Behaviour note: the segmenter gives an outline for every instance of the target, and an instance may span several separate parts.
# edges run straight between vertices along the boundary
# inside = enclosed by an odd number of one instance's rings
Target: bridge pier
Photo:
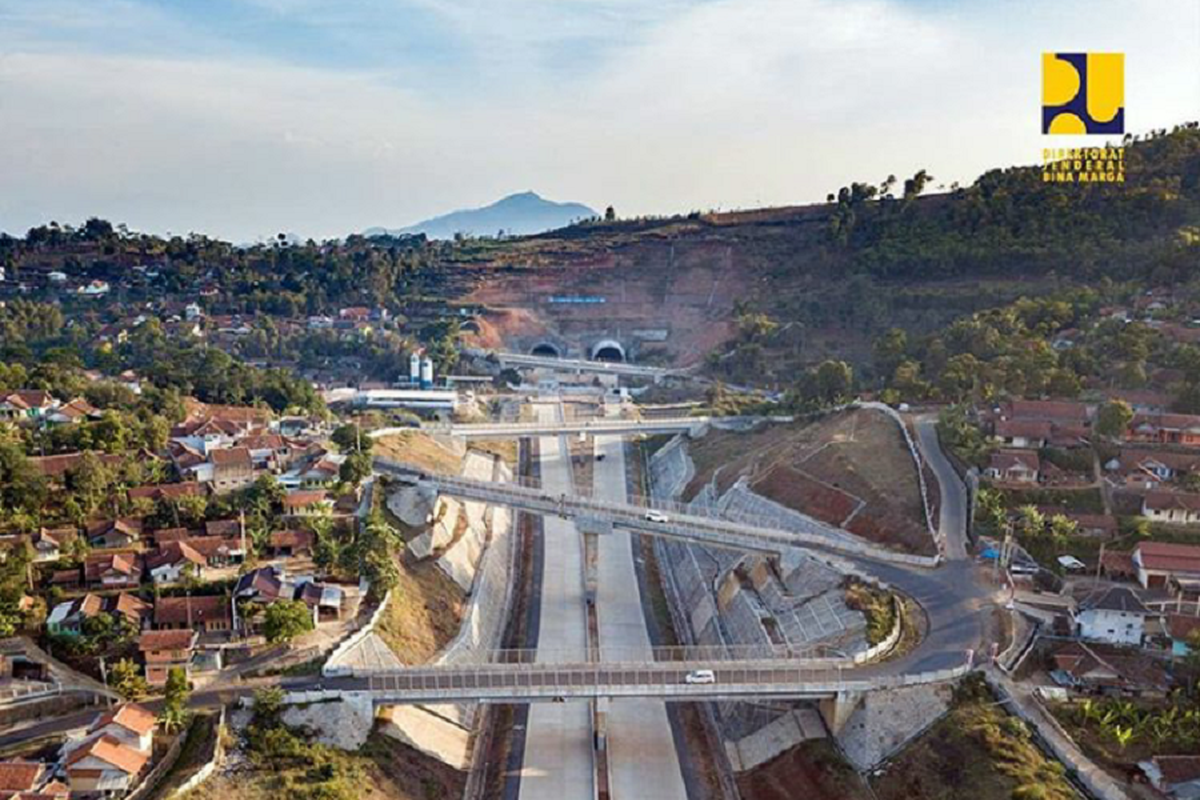
[[[864,697],[864,693],[859,691],[839,691],[835,696],[818,700],[818,710],[831,734],[835,737],[839,735],[853,713]]]
[[[594,607],[598,585],[598,561],[599,555],[598,536],[612,534],[613,526],[612,520],[585,516],[576,517],[576,526],[583,538],[584,582],[586,600],[590,607]]]
[[[590,608],[594,608],[597,596],[598,582],[598,534],[594,531],[583,531],[584,588],[587,603]]]

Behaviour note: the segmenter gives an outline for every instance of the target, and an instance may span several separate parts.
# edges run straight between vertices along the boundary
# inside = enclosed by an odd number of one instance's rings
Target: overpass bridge
[[[798,547],[908,567],[931,568],[940,564],[940,558],[902,553],[868,543],[850,534],[812,520],[810,532],[791,531],[762,527],[752,515],[737,515],[742,519],[731,519],[720,512],[705,516],[677,504],[655,501],[656,515],[643,506],[597,499],[580,495],[551,495],[536,487],[510,483],[496,483],[456,476],[430,475],[412,466],[377,457],[374,462],[377,470],[429,486],[443,493],[466,499],[507,506],[539,514],[573,518],[589,530],[601,532],[616,525],[646,534],[684,539],[716,547],[777,555],[787,550]]]
[[[536,368],[576,374],[590,373],[649,378],[657,381],[669,375],[681,373],[677,370],[617,362],[561,358],[497,351],[488,354],[495,357],[502,366],[510,366],[520,368]]]
[[[431,433],[469,438],[499,438],[503,439],[585,433],[595,435],[612,434],[619,435],[676,433],[683,431],[697,431],[713,420],[709,416],[667,418],[654,420],[600,419],[563,422],[474,423],[441,425],[422,425],[420,430]],[[369,432],[369,436],[375,438],[413,429],[409,428],[382,428]]]
[[[617,662],[506,664],[416,667],[383,671],[357,671],[345,683],[347,690],[367,692],[376,704],[396,704],[465,701],[518,702],[606,698],[653,698],[682,701],[758,698],[821,700],[856,697],[871,691],[953,680],[971,669],[971,657],[965,653],[959,664],[942,670],[910,674],[865,676],[843,666],[823,666],[819,663],[772,661]],[[689,682],[688,677],[702,671],[711,671],[713,682]]]

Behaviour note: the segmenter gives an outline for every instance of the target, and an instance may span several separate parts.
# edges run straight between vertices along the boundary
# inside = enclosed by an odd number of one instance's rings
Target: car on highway
[[[713,670],[703,669],[698,670],[693,670],[685,674],[684,683],[694,685],[706,685],[716,683],[716,678]]]
[[[670,518],[666,515],[658,511],[653,510],[645,512],[644,519],[648,521],[660,524],[664,524],[669,522]]]

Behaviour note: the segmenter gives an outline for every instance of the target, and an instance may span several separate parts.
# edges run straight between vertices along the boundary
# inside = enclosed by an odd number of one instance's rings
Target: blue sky
[[[843,184],[928,169],[942,183],[971,180],[989,166],[1036,162],[1044,142],[1037,128],[1041,50],[1115,50],[1127,53],[1127,121],[1136,132],[1200,117],[1200,1],[1057,0],[1053,2],[914,0],[124,0],[0,0],[0,229],[17,232],[50,219],[74,222],[95,214],[147,231],[184,233],[195,230],[245,242],[283,230],[316,237],[338,236],[373,225],[397,226],[457,207],[480,205],[522,189],[631,214],[812,202]]]

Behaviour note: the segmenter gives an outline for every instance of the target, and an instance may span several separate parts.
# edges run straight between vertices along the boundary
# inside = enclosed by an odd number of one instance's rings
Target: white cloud
[[[206,54],[116,54],[54,44],[55,37],[36,35],[45,20],[0,1],[0,20],[25,33],[0,40],[0,229],[18,231],[51,218],[74,222],[94,213],[150,230],[203,230],[240,241],[282,230],[317,236],[340,235],[374,224],[393,225],[526,188],[631,214],[812,201],[852,179],[876,180],[926,167],[941,180],[970,180],[989,166],[1036,161],[1042,141],[1037,129],[1039,52],[1044,49],[1119,49],[1128,53],[1128,119],[1137,130],[1173,124],[1200,112],[1200,41],[1200,4],[1185,0],[1129,8],[1116,0],[1022,5],[953,15],[889,0],[715,0],[658,5],[627,0],[416,0],[347,8],[320,0],[251,0],[280,15],[327,23],[334,34],[354,42],[363,14],[420,7],[440,20],[467,51],[465,69],[480,69],[476,87],[415,79],[389,64],[370,71],[301,66],[214,41]],[[147,42],[159,34],[171,45],[187,32],[158,13],[136,20],[137,3],[117,6],[122,35]],[[568,47],[579,36],[604,42],[581,50],[576,69],[550,69],[547,52]],[[53,0],[59,11],[75,10],[79,26],[98,24],[73,0]]]

